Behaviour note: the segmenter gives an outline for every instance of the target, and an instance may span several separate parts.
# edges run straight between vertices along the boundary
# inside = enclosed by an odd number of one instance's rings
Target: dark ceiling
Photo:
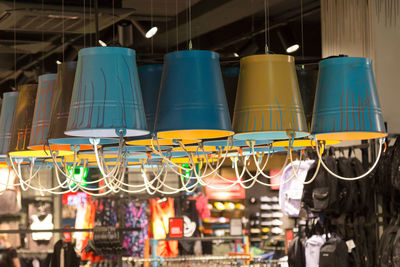
[[[133,43],[129,46],[137,51],[139,65],[161,60],[164,53],[178,49],[188,49],[189,38],[191,34],[194,49],[214,50],[220,53],[222,64],[238,64],[239,60],[233,53],[237,53],[240,57],[252,54],[263,53],[265,49],[265,21],[268,27],[268,42],[270,51],[277,53],[286,53],[283,44],[292,40],[303,46],[293,54],[298,62],[317,61],[321,56],[320,5],[319,0],[98,0],[98,18],[99,38],[109,45],[119,45],[122,41],[118,35],[118,25],[129,24],[133,21],[139,24],[146,30],[153,25],[158,27],[158,32],[152,39],[146,39],[140,32],[137,27],[133,26]],[[0,88],[2,92],[11,90],[15,85],[36,81],[37,77],[43,73],[56,72],[57,68],[56,60],[63,61],[76,59],[79,48],[98,45],[96,38],[95,0],[17,0],[15,1],[0,1]]]

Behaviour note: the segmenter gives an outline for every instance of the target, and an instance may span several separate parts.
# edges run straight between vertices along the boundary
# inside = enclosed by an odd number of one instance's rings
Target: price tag
[[[352,239],[347,241],[346,240],[346,244],[348,248],[348,252],[351,253],[352,249],[356,247],[356,246],[353,240]]]

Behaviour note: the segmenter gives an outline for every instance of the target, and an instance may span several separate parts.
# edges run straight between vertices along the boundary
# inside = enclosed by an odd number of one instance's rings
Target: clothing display
[[[55,243],[54,248],[54,252],[51,259],[50,267],[79,267],[80,263],[80,259],[77,256],[74,249],[73,245],[70,243],[66,243],[61,240],[60,240]]]
[[[52,211],[52,207],[50,202],[36,202],[34,203],[30,203],[28,207],[28,212],[30,224],[29,227],[31,229],[50,229],[54,228],[53,218]],[[28,241],[26,246],[32,251],[39,251],[48,250],[53,248],[53,241],[54,237],[53,233],[49,232],[45,232],[43,233],[37,233],[27,234]]]
[[[310,267],[319,266],[320,249],[324,244],[326,242],[326,238],[320,235],[312,235],[305,243],[305,257],[306,267]]]
[[[125,215],[125,226],[134,228],[136,227],[142,229],[139,231],[134,231],[126,232],[124,236],[124,240],[123,244],[127,251],[127,255],[134,257],[143,257],[145,248],[145,242],[148,238],[148,228],[149,224],[148,217],[146,213],[147,206],[146,203],[138,203],[135,201],[130,201],[129,203],[125,203],[124,207]]]
[[[88,201],[84,204],[82,204],[78,206],[76,214],[75,227],[75,228],[80,229],[89,229],[94,227],[96,207],[95,205],[92,201]],[[82,251],[86,246],[88,242],[92,235],[92,233],[88,232],[76,232],[72,235],[76,243],[75,247],[78,251]]]
[[[158,239],[165,239],[169,231],[169,219],[175,217],[174,200],[175,199],[169,198],[164,201],[158,198],[149,200],[150,205],[151,219],[151,225],[153,234],[153,238]],[[178,241],[159,241],[157,247],[157,255],[167,257],[176,257],[179,251],[178,248]]]
[[[183,217],[183,233],[184,237],[192,237],[199,236],[199,219],[198,212],[196,206],[196,200],[190,200],[178,199],[174,201],[175,207],[175,217]],[[179,250],[181,255],[194,255],[194,247],[195,241],[179,241]]]
[[[298,217],[300,210],[301,206],[301,202],[303,191],[303,183],[307,175],[309,168],[313,164],[314,160],[307,160],[303,161],[295,161],[288,165],[283,171],[282,176],[280,180],[279,201],[280,208],[285,215],[292,217]],[[293,167],[298,175],[294,177]]]
[[[48,214],[43,216],[45,218],[41,218],[37,215],[32,215],[31,218],[33,221],[30,228],[33,230],[39,230],[54,229],[53,218],[51,214]],[[38,233],[32,233],[32,239],[35,241],[48,241],[52,238],[53,234],[50,232],[42,232]]]
[[[13,259],[17,258],[17,254],[15,249],[9,248],[1,248],[0,251],[0,267],[9,267],[14,266]]]

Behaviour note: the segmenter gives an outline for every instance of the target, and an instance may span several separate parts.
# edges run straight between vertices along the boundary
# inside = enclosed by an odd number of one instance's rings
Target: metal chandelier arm
[[[323,161],[320,153],[319,146],[320,145],[316,145],[317,155],[319,160],[321,164],[327,172],[336,178],[343,180],[349,181],[358,180],[363,178],[367,176],[374,170],[378,163],[380,159],[382,152],[382,147],[385,141],[385,138],[380,138],[379,141],[379,149],[377,157],[374,163],[370,169],[365,173],[359,176],[355,177],[344,177],[337,174],[331,171],[326,165]],[[316,138],[315,141],[317,142]]]

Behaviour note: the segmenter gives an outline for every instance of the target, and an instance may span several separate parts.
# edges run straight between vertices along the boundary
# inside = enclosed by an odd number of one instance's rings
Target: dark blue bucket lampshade
[[[385,137],[386,133],[380,105],[372,69],[372,61],[367,58],[345,57],[336,57],[322,60],[319,65],[319,75],[314,107],[311,130],[318,140],[361,140]]]
[[[43,149],[44,144],[45,144],[50,123],[51,110],[54,104],[54,100],[57,74],[47,74],[39,76],[38,82],[38,87],[36,96],[35,107],[33,116],[31,134],[28,148],[30,149],[39,150]]]
[[[194,140],[199,139],[218,138],[233,135],[223,83],[218,54],[214,52],[208,51],[191,50],[189,51],[179,51],[166,54],[164,58],[164,66],[158,102],[158,109],[156,117],[155,132],[159,138],[180,139]]]
[[[152,65],[148,65],[140,66],[138,69],[139,76],[143,100],[146,117],[147,125],[151,133],[153,133],[154,129],[155,118],[157,109],[157,104],[162,74],[163,66],[162,64],[154,64]],[[127,145],[151,146],[152,142],[156,147],[157,144],[161,146],[170,146],[174,144],[172,139],[164,139],[152,140],[152,135],[150,134],[145,136],[139,137],[134,137],[127,141]],[[197,140],[183,140],[182,142],[186,144],[198,142]]]
[[[157,107],[157,103],[160,85],[162,73],[163,65],[161,64],[153,64],[151,65],[146,65],[138,67],[138,71],[141,88],[146,118],[147,125],[150,132],[152,133],[154,129],[155,115]],[[152,137],[150,133],[149,135],[138,137],[133,138],[127,142],[127,144],[138,145],[149,145]]]
[[[131,49],[118,47],[95,47],[91,48],[80,49],[78,58],[78,62],[71,102],[67,128],[65,133],[72,136],[91,137],[119,137],[121,132],[124,136],[140,136],[148,134],[145,115],[136,62],[135,51]]]
[[[233,116],[235,101],[238,82],[240,69],[239,66],[237,67],[230,67],[222,68],[222,72],[225,91],[227,99],[230,116],[230,117],[232,121]]]
[[[163,64],[154,64],[152,65],[148,65],[142,66],[138,68],[138,72],[141,86],[141,90],[143,99],[147,125],[150,131],[153,132],[156,113],[157,103],[162,74]]]
[[[18,97],[18,92],[8,92],[3,94],[3,98],[0,117],[0,156],[6,156],[9,146],[11,138],[11,133],[14,115],[16,104]]]

